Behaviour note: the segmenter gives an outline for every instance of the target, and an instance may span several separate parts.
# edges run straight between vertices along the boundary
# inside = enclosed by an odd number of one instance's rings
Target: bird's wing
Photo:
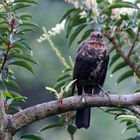
[[[82,64],[81,63],[81,57],[78,57],[78,54],[75,61],[75,63],[73,71],[73,80],[78,79],[79,75],[78,77],[80,70],[80,68]],[[81,53],[79,52],[82,51],[85,45],[85,43],[83,43],[78,50],[77,53]],[[75,87],[76,83],[77,84],[77,80],[76,82],[74,82],[72,89],[72,95],[74,95]],[[76,88],[80,89],[83,87],[78,87]],[[77,85],[77,86],[78,86],[79,85]],[[81,92],[81,94],[82,94],[82,93]]]
[[[81,57],[77,54],[77,57],[76,58],[74,67],[73,72],[73,79],[77,79],[78,78],[78,74],[80,70],[82,59],[82,57]],[[83,43],[78,50],[77,53],[79,53],[82,51],[83,51],[84,47],[86,47],[87,44],[85,43]]]
[[[102,71],[100,74],[101,74],[100,77],[101,77],[99,83],[99,85],[103,86],[105,79],[107,71],[108,64],[109,60],[109,56],[108,54],[105,58],[104,63],[102,65],[102,69],[101,67]]]

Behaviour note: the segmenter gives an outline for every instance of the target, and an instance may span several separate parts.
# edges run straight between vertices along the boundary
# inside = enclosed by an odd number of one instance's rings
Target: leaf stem
[[[74,135],[70,134],[70,136],[71,140],[74,140]]]

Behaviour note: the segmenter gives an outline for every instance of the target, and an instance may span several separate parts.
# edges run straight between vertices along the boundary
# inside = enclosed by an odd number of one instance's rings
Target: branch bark
[[[12,135],[9,129],[10,128],[10,124],[9,117],[6,113],[5,111],[4,100],[1,92],[0,95],[0,140],[12,140]]]
[[[13,136],[15,133],[15,132],[22,128],[22,127],[31,123],[37,120],[42,119],[46,117],[55,115],[63,113],[69,111],[77,110],[77,109],[85,107],[123,107],[128,109],[140,115],[140,110],[139,108],[135,108],[134,106],[139,104],[140,102],[140,93],[127,95],[122,95],[110,94],[106,95],[106,94],[101,92],[99,95],[86,95],[82,98],[84,98],[84,100],[81,100],[82,96],[75,96],[66,98],[62,100],[62,105],[60,108],[59,100],[52,101],[36,105],[23,110],[23,111],[17,113],[12,116],[11,115],[10,122],[12,128],[10,129]]]

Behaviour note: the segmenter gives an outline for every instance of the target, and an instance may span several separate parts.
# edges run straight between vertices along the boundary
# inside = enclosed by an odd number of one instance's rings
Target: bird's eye
[[[91,37],[92,38],[96,37],[92,34]]]
[[[102,35],[101,34],[97,34],[97,38],[102,38]]]

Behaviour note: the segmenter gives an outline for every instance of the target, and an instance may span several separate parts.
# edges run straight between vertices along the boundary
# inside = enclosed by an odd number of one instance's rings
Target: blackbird
[[[101,33],[97,31],[95,31],[91,33],[88,39],[84,41],[78,50],[75,62],[73,73],[73,79],[76,79],[75,85],[77,86],[78,95],[81,95],[85,93],[88,94],[98,94],[102,88],[106,75],[109,58],[108,52],[108,48],[104,41]],[[88,128],[90,123],[90,116],[91,108],[89,107],[85,107],[87,108],[78,109],[76,112],[76,116],[75,123],[78,129],[79,128]]]

